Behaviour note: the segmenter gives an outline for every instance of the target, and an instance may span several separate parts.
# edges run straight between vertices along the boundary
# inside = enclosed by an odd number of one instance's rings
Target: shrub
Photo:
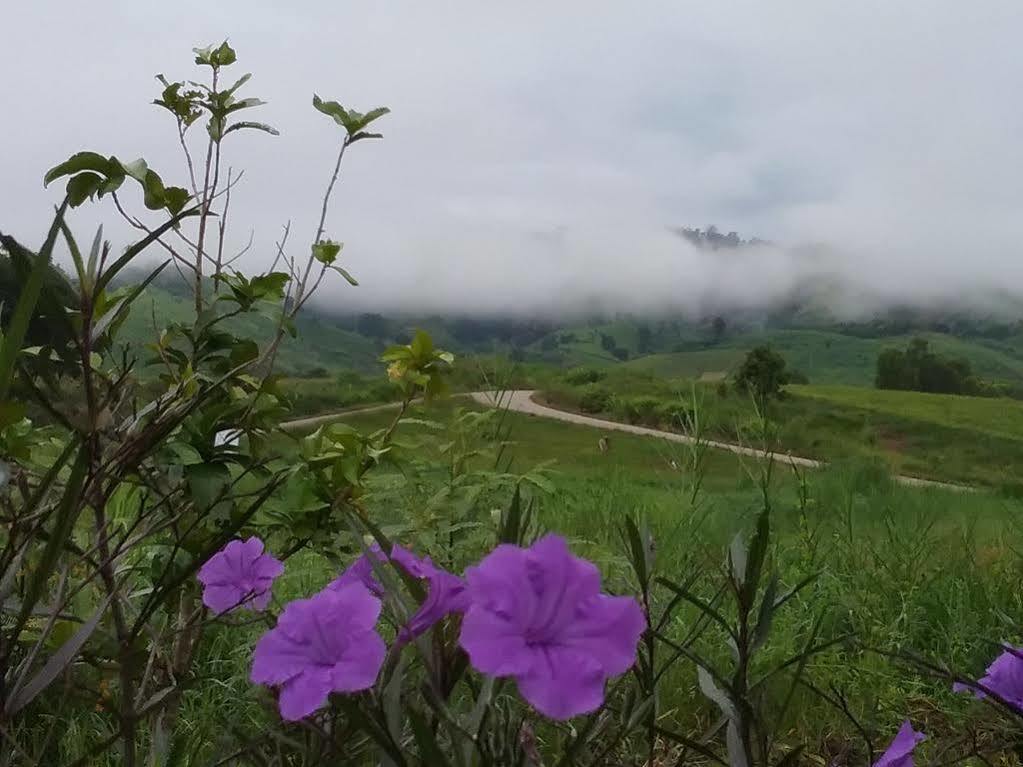
[[[658,426],[661,421],[661,400],[651,396],[643,396],[629,397],[615,397],[613,407],[616,418],[632,424],[640,424],[650,426]]]
[[[606,372],[592,368],[581,367],[569,370],[564,377],[566,382],[574,386],[595,383],[603,380],[606,376]]]
[[[785,359],[769,346],[758,346],[748,352],[735,377],[735,382],[737,387],[752,394],[759,406],[763,407],[771,397],[778,397],[782,386],[788,382]]]
[[[581,411],[588,413],[598,413],[607,412],[611,405],[613,395],[606,388],[592,385],[588,385],[582,392],[578,400],[578,406]]]

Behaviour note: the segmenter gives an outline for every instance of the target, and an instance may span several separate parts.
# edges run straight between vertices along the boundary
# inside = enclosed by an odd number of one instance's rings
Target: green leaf
[[[227,114],[244,109],[265,105],[266,102],[254,97],[241,99],[227,105],[224,110],[224,114]]]
[[[142,157],[136,160],[128,163],[121,163],[125,174],[136,180],[140,183],[145,184],[146,175],[149,170],[147,162]]]
[[[283,296],[284,289],[290,278],[289,274],[282,272],[270,272],[253,278],[249,285],[252,295],[257,299],[277,299]]]
[[[185,189],[180,187],[172,186],[164,189],[164,207],[170,214],[175,215],[181,212],[191,197],[190,193]]]
[[[202,66],[209,66],[213,68],[218,68],[222,66],[227,66],[238,60],[235,52],[226,41],[216,47],[212,45],[202,48],[194,48],[193,51],[196,55],[195,60],[195,64]]]
[[[36,698],[41,693],[75,660],[80,649],[95,631],[112,598],[109,595],[95,611],[90,619],[83,624],[46,662],[40,670],[22,687],[10,692],[10,697],[5,708],[5,714],[12,715]]]
[[[413,357],[421,361],[425,362],[432,353],[434,348],[432,339],[426,331],[419,329],[416,333],[410,346]]]
[[[229,96],[232,95],[253,76],[250,72],[243,75],[231,86],[224,93]]]
[[[79,449],[68,480],[58,504],[53,514],[55,518],[53,526],[49,533],[44,550],[39,560],[31,570],[24,600],[13,631],[9,635],[16,640],[39,599],[45,586],[55,569],[62,550],[72,531],[76,520],[83,507],[81,495],[86,479],[89,452],[83,444]],[[61,457],[60,462],[66,461],[74,443],[70,443]]]
[[[745,583],[748,554],[747,548],[743,534],[740,532],[734,536],[728,550],[728,560],[729,572],[734,582],[740,587]]]
[[[51,261],[53,248],[64,218],[68,203],[66,199],[57,211],[45,241],[34,261],[31,271],[21,288],[19,297],[0,346],[0,400],[7,400],[12,381],[16,359],[23,345],[30,321],[42,292],[44,279]],[[3,238],[3,245],[12,251],[7,238]]]
[[[230,473],[226,465],[215,463],[202,463],[185,467],[185,477],[197,509],[207,510],[220,500],[231,481]]]
[[[377,133],[371,133],[360,131],[350,137],[349,143],[354,143],[357,141],[367,139],[378,139],[383,138],[383,134]]]
[[[90,249],[88,260],[86,267],[86,275],[89,287],[95,282],[96,276],[96,272],[103,243],[102,241],[103,229],[102,224],[98,228]]]
[[[105,157],[95,152],[84,151],[74,154],[67,160],[50,169],[44,176],[44,187],[59,177],[76,174],[85,171],[91,171],[105,177],[123,175],[123,169],[119,161],[114,157]]]
[[[318,95],[314,94],[313,99],[313,106],[320,112],[333,118],[338,125],[344,127],[348,121],[348,115],[346,110],[337,101],[330,101],[324,102]]]
[[[423,714],[413,708],[409,708],[408,713],[412,728],[414,738],[418,747],[421,764],[433,767],[446,767],[451,764],[445,755],[442,747],[438,744],[436,734]]]
[[[757,523],[757,528],[750,544],[748,561],[746,566],[742,592],[742,597],[746,606],[751,607],[757,591],[767,551],[770,535],[769,509],[765,507],[758,516]]]
[[[390,113],[390,109],[386,107],[381,107],[369,111],[366,115],[361,115],[353,132],[360,131],[371,123],[383,116]]]
[[[103,177],[93,172],[83,172],[69,179],[66,190],[70,207],[78,207],[98,193],[104,181]]]
[[[698,681],[701,692],[709,699],[715,703],[721,711],[730,721],[738,720],[738,712],[733,702],[728,694],[718,686],[709,670],[701,665],[697,665]]]
[[[147,247],[157,240],[165,233],[176,226],[184,218],[198,213],[198,208],[194,207],[187,211],[178,211],[166,222],[154,230],[144,238],[131,246],[107,269],[97,277],[96,285],[93,292],[93,297],[98,296],[112,278],[122,270],[130,261]]]
[[[329,266],[335,261],[343,246],[343,243],[330,240],[323,240],[312,245],[312,254],[315,259],[321,263]]]
[[[118,321],[125,318],[131,306],[147,287],[163,270],[170,262],[169,258],[151,272],[143,281],[117,303],[116,307],[108,311],[92,328],[91,340],[94,345],[108,329],[118,323]]]
[[[341,267],[336,265],[330,265],[329,268],[338,273],[351,285],[357,287],[359,283],[348,271]]]
[[[231,48],[226,40],[213,52],[211,59],[214,64],[218,66],[227,66],[236,62],[237,58],[236,52]]]
[[[0,402],[0,430],[20,421],[25,416],[26,408],[25,404],[17,400],[4,400]]]
[[[234,123],[227,127],[224,131],[225,136],[233,131],[245,129],[252,129],[264,132],[274,136],[280,135],[279,131],[275,128],[265,123],[246,121],[242,121]]]

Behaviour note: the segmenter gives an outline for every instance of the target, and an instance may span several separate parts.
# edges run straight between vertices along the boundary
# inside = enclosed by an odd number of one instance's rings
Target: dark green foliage
[[[67,309],[78,309],[78,297],[72,286],[67,274],[57,264],[47,263],[42,266],[42,289],[45,299],[37,305],[31,316],[26,336],[27,346],[48,346],[59,349],[65,347],[71,340],[70,328],[62,320]],[[12,238],[0,234],[0,243],[4,247],[0,252],[0,323],[6,328],[29,277],[36,256],[21,246]]]
[[[735,376],[736,386],[743,390],[750,392],[758,403],[763,404],[780,394],[782,386],[789,382],[785,359],[769,346],[758,346],[751,350],[746,356]]]
[[[566,382],[574,386],[598,382],[602,380],[606,377],[606,372],[592,368],[574,368],[566,373],[564,377]]]
[[[604,387],[595,385],[587,385],[580,393],[578,401],[578,408],[582,411],[588,413],[602,413],[608,411],[613,400],[613,396],[610,391]]]
[[[973,375],[969,362],[961,359],[946,357],[931,351],[925,339],[917,338],[912,340],[906,350],[886,349],[877,358],[876,388],[954,394],[979,394],[983,388]]]

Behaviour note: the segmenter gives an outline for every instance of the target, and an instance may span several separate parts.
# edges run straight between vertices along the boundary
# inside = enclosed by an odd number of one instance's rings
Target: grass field
[[[1023,439],[1023,402],[1001,398],[985,398],[874,389],[848,386],[812,386],[790,386],[786,389],[798,397],[812,398],[836,404],[933,424],[1012,439]]]
[[[829,461],[864,459],[880,461],[891,472],[933,479],[981,485],[1017,492],[1023,467],[1023,403],[1014,400],[933,395],[910,392],[878,391],[861,386],[788,386],[788,395],[771,405],[769,416],[774,428],[775,447],[797,455]],[[605,371],[599,382],[574,386],[563,380],[550,386],[544,394],[552,404],[617,420],[676,430],[688,428],[684,421],[693,410],[693,397],[702,427],[712,437],[730,442],[748,442],[757,420],[750,398],[732,386],[663,378],[627,365]]]
[[[1012,621],[1023,619],[1023,600],[1015,586],[1020,561],[1012,542],[1023,511],[1019,503],[993,494],[901,488],[892,483],[883,467],[870,460],[849,459],[801,478],[778,466],[770,483],[774,536],[770,559],[787,585],[818,571],[816,586],[776,620],[763,662],[774,662],[798,648],[815,620],[824,639],[850,633],[859,641],[814,660],[807,671],[816,684],[841,688],[854,714],[884,732],[906,717],[944,727],[966,716],[974,704],[950,693],[947,684],[928,680],[858,646],[918,649],[955,667],[979,672],[990,652],[987,640],[1008,637],[1000,614]],[[706,592],[718,582],[724,548],[737,530],[748,529],[763,500],[756,482],[761,466],[725,453],[710,450],[696,469],[686,448],[645,437],[617,433],[606,456],[597,449],[597,429],[508,413],[510,472],[523,472],[540,463],[549,465],[553,491],[534,494],[541,526],[568,535],[575,549],[598,562],[613,589],[629,589],[619,530],[626,514],[647,520],[656,537],[658,570],[676,581],[692,576]],[[383,475],[366,502],[375,515],[393,523],[410,525],[445,471],[434,468]],[[826,751],[848,728],[843,716],[804,691],[797,695],[789,732]],[[673,671],[664,707],[666,719],[687,732],[706,724],[714,712],[698,691],[692,666]],[[413,414],[450,425],[458,403],[450,401]],[[382,427],[394,414],[349,415],[345,422],[365,430]],[[477,512],[483,520],[498,496],[486,496]],[[696,615],[682,611],[676,629],[683,632]],[[425,431],[418,426],[398,429],[408,438]],[[702,650],[713,655],[717,649],[711,638]]]
[[[664,377],[692,377],[708,371],[731,371],[740,363],[746,351],[758,345],[767,344],[781,352],[790,368],[806,375],[813,384],[873,385],[877,355],[886,348],[905,348],[913,337],[924,337],[936,353],[968,360],[975,374],[990,380],[1017,383],[1023,382],[1023,359],[1009,344],[988,344],[935,333],[928,333],[880,338],[863,338],[816,330],[775,330],[762,333],[746,334],[728,338],[719,345],[708,349],[649,355],[636,358],[624,363],[626,367],[653,372]]]

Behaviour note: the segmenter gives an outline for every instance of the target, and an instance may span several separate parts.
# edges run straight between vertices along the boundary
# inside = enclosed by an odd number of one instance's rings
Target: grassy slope
[[[772,405],[771,412],[779,448],[800,455],[831,461],[869,459],[883,462],[891,471],[930,478],[1001,487],[1017,486],[1023,471],[1023,403],[1012,400],[956,397],[905,392],[880,392],[864,387],[813,386],[789,387],[790,396]],[[694,390],[698,399],[701,426],[709,436],[731,442],[749,442],[756,429],[756,419],[749,397],[728,387],[722,394],[715,385],[696,385],[684,379],[664,379],[630,365],[608,369],[605,379],[596,384],[573,386],[561,381],[545,389],[553,404],[575,410],[592,400],[593,392],[605,393],[600,416],[665,428],[677,426],[671,411],[689,407]]]
[[[1012,439],[1023,439],[1023,402],[1009,399],[971,397],[913,392],[880,390],[848,386],[791,386],[787,389],[797,396],[826,401],[840,405],[958,429]]]
[[[376,360],[382,349],[371,340],[358,334],[341,329],[314,314],[306,313],[298,322],[298,338],[285,337],[278,356],[280,367],[285,370],[304,371],[319,367],[330,368],[349,368],[368,372],[382,370]],[[189,301],[152,285],[136,302],[121,332],[121,339],[139,348],[155,340],[160,329],[173,322],[192,322],[194,311]],[[274,331],[273,320],[264,316],[251,314],[233,318],[225,323],[226,327],[237,334],[263,340],[271,338]]]
[[[705,350],[652,355],[631,360],[625,365],[670,377],[686,377],[710,371],[731,371],[738,365],[747,350],[759,344],[769,344],[782,353],[790,368],[805,373],[813,384],[844,384],[864,386],[872,385],[877,356],[884,349],[893,347],[904,348],[913,336],[899,336],[875,339],[861,338],[823,331],[805,330],[780,330],[729,338],[720,346]],[[1015,356],[1013,347],[1005,345],[996,347],[987,343],[934,333],[918,334],[927,339],[935,351],[968,360],[977,374],[987,379],[1023,383],[1023,358]]]
[[[865,644],[894,644],[919,649],[956,667],[980,671],[988,657],[987,634],[999,631],[995,608],[1019,613],[1010,562],[1018,561],[1001,538],[1017,506],[993,495],[899,488],[868,466],[853,462],[807,475],[809,502],[801,507],[791,473],[778,471],[773,482],[772,559],[788,585],[812,573],[822,574],[813,589],[776,617],[768,652],[777,662],[803,647],[809,627],[820,613],[823,638],[854,631]],[[725,453],[709,452],[702,490],[693,502],[691,471],[673,471],[667,462],[673,458],[686,467],[684,451],[654,439],[623,434],[613,436],[611,452],[601,456],[596,445],[598,430],[511,413],[510,420],[514,470],[522,471],[542,461],[554,461],[556,493],[539,501],[538,514],[542,525],[569,537],[575,550],[599,563],[608,583],[619,585],[627,578],[618,531],[625,514],[639,515],[650,524],[662,573],[678,581],[694,570],[705,573],[698,582],[710,584],[720,570],[722,551],[736,530],[748,528],[759,504],[757,488],[746,472],[756,467]],[[898,673],[878,656],[853,654],[837,665],[826,657],[811,663],[807,672],[821,684],[836,682],[857,706],[880,706],[893,726],[917,710],[906,698],[907,674]],[[686,730],[713,713],[695,691],[695,673],[684,665],[665,685],[667,720]],[[811,696],[799,695],[794,701],[792,729],[811,738],[817,730],[845,731],[840,716]],[[936,706],[953,718],[968,708],[971,702],[951,694],[946,683],[913,679],[918,698],[931,716]],[[366,429],[384,426],[391,414],[352,416],[345,421]],[[371,514],[394,514],[394,502],[388,495],[368,496]],[[424,417],[445,422],[455,403],[429,408]],[[678,624],[688,627],[695,616],[683,611]]]

